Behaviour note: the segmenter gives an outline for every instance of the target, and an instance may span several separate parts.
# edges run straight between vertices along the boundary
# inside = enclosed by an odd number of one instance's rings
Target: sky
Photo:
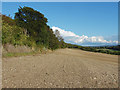
[[[3,2],[2,5],[2,14],[9,15],[9,13],[11,17],[14,18],[14,14],[18,11],[19,6],[23,7],[24,6],[30,7],[44,14],[47,19],[48,17],[48,22],[47,24],[55,31],[56,29],[60,31],[61,37],[62,35],[65,41],[65,42],[72,43],[80,45],[113,45],[117,44],[118,30],[118,3],[116,2],[20,2]]]

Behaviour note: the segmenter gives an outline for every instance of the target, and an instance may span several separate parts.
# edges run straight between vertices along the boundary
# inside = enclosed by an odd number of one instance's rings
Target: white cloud
[[[106,45],[114,45],[118,44],[118,41],[117,40],[111,41],[113,40],[105,40],[104,37],[100,36],[94,36],[90,37],[83,35],[81,36],[77,35],[74,33],[70,31],[66,31],[63,29],[53,26],[52,29],[55,33],[55,30],[58,30],[63,38],[64,38],[65,41],[71,43],[83,45],[93,44],[97,45],[95,44]]]
[[[66,31],[57,27],[54,26],[52,27],[53,31],[58,30],[63,37],[74,36],[75,37],[79,37],[79,36],[70,31]]]

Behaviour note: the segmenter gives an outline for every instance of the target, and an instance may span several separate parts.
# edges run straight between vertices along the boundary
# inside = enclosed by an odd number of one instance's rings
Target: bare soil
[[[60,49],[51,53],[39,55],[31,56],[12,57],[10,58],[3,58],[2,63],[2,70],[3,68],[2,75],[2,82],[3,88],[117,88],[118,86],[118,56],[116,55],[111,55],[99,53],[89,52],[80,50],[72,49]]]

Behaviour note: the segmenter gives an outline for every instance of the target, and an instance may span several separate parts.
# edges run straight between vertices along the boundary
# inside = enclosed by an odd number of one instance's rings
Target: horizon
[[[19,6],[23,7],[24,6],[30,7],[40,12],[45,15],[45,16],[48,20],[48,24],[55,32],[55,29],[59,29],[61,36],[64,38],[65,42],[73,44],[82,45],[100,45],[117,45],[118,43],[118,3],[116,2],[98,2],[100,3],[94,2],[88,2],[82,3],[84,2],[75,3],[65,2],[67,3],[62,2],[57,3],[53,2],[44,2],[46,3],[40,2],[21,2],[23,3],[17,2],[3,2],[2,5],[2,14],[4,14],[8,16],[9,14],[13,17],[12,18],[14,17],[14,13],[17,12]],[[8,8],[11,7],[11,9]]]

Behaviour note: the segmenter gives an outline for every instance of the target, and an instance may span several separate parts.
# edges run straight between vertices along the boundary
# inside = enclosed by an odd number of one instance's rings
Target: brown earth
[[[80,50],[72,49],[59,49],[61,50],[57,50],[51,53],[39,55],[31,56],[12,57],[10,58],[3,58],[2,63],[2,70],[3,68],[2,76],[3,74],[2,82],[3,88],[50,88],[109,88],[117,88],[118,86],[118,56],[116,55],[110,55],[106,54],[89,52]]]
[[[25,53],[32,52],[32,49],[30,47],[26,46],[15,46],[10,44],[6,44],[2,46],[2,54],[11,53]]]

